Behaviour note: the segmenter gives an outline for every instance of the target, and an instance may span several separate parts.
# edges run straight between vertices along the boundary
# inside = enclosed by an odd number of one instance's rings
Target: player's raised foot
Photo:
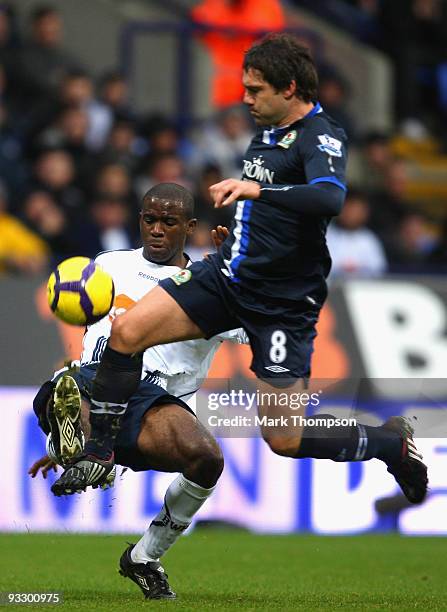
[[[84,446],[84,437],[81,425],[81,395],[75,379],[68,374],[65,374],[57,381],[47,413],[51,431],[51,442],[55,455],[59,458],[59,462],[63,465],[70,463],[74,458],[82,453]]]
[[[413,439],[414,430],[410,422],[407,418],[399,416],[389,417],[382,427],[399,434],[402,439],[402,456],[400,461],[388,465],[387,471],[394,476],[406,497],[412,503],[418,504],[422,502],[425,498],[428,486],[427,467],[422,461],[422,455],[418,452]]]
[[[131,544],[124,552],[120,559],[120,566],[119,573],[123,576],[129,578],[139,586],[143,593],[145,599],[176,599],[176,595],[171,589],[167,579],[167,575],[159,562],[135,563],[131,557],[131,552],[135,545]]]
[[[115,475],[114,453],[112,452],[108,458],[102,458],[91,455],[82,455],[75,460],[72,464],[68,466],[58,480],[52,485],[51,490],[55,496],[69,495],[85,491],[88,486],[105,489],[113,486]]]

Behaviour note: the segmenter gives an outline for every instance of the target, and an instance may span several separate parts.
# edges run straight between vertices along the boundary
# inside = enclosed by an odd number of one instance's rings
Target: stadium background
[[[139,198],[150,185],[160,181],[176,181],[195,191],[200,228],[189,250],[196,259],[209,249],[209,227],[228,222],[228,211],[216,213],[208,201],[207,186],[222,177],[237,174],[253,127],[239,106],[238,70],[228,49],[246,47],[261,30],[290,28],[312,47],[321,71],[321,102],[348,130],[352,145],[348,176],[352,199],[330,237],[335,256],[330,298],[321,318],[313,372],[318,379],[372,379],[377,405],[386,402],[400,413],[417,414],[422,424],[428,412],[441,425],[446,396],[447,318],[447,203],[444,59],[445,7],[420,14],[417,2],[252,2],[244,0],[223,12],[224,2],[76,0],[58,1],[56,13],[35,13],[43,4],[27,0],[0,5],[0,265],[1,273],[0,442],[1,482],[0,531],[143,531],[160,504],[170,475],[126,473],[113,491],[65,500],[52,498],[47,481],[30,481],[27,467],[44,453],[44,440],[32,417],[31,402],[36,386],[67,357],[77,357],[81,332],[54,321],[45,304],[45,278],[53,264],[75,253],[93,256],[99,250],[137,245],[135,222]],[[407,534],[446,534],[445,445],[437,427],[423,431],[419,442],[430,468],[431,494],[423,506],[377,514],[375,500],[398,493],[393,480],[378,463],[336,465],[331,462],[291,461],[274,456],[259,439],[222,439],[227,466],[217,490],[198,517],[204,520],[226,521],[264,533],[303,531],[334,534],[396,529]],[[249,352],[244,347],[222,346],[210,375],[216,378],[248,376]],[[401,68],[418,57],[411,75]],[[39,33],[39,21],[48,20]],[[407,380],[421,383],[409,388]]]

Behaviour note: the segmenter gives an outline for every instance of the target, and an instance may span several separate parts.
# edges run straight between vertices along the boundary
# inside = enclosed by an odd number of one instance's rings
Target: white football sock
[[[208,489],[200,486],[187,479],[183,475],[179,475],[170,485],[167,490],[163,507],[159,513],[154,519],[142,537],[131,551],[131,558],[136,563],[145,563],[149,561],[157,561],[172,545],[191,522],[193,517],[213,491],[215,487]]]

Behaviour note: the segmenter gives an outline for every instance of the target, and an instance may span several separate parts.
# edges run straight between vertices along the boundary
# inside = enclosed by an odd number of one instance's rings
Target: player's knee
[[[300,440],[295,437],[290,437],[285,435],[265,433],[263,437],[265,441],[273,452],[278,455],[282,456],[291,457],[295,457],[297,452],[299,448]]]
[[[189,457],[187,470],[185,470],[185,475],[198,484],[207,488],[214,486],[217,482],[224,468],[224,460],[222,452],[218,444],[213,440],[203,439],[201,443],[188,450]]]
[[[224,458],[221,449],[215,441],[206,440],[199,449],[198,455],[196,459],[196,464],[200,471],[205,473],[216,482],[222,473],[224,466]]]
[[[115,350],[125,353],[131,353],[136,352],[140,349],[139,345],[140,337],[138,331],[135,327],[129,325],[124,316],[117,316],[112,323],[110,342]]]

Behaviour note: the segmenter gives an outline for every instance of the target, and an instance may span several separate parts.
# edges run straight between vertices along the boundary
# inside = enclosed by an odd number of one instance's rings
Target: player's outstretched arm
[[[343,205],[345,197],[346,189],[343,184],[334,184],[331,182],[320,182],[316,184],[291,185],[269,184],[261,184],[260,194],[259,198],[264,201],[273,205],[277,205],[292,211],[308,215],[314,215],[335,216],[339,214]]]
[[[231,205],[235,200],[254,199],[261,199],[272,204],[287,208],[294,212],[299,212],[305,214],[335,216],[341,211],[345,196],[345,186],[322,181],[317,184],[289,185],[257,183],[250,181],[227,179],[210,187],[210,194],[216,208]]]

